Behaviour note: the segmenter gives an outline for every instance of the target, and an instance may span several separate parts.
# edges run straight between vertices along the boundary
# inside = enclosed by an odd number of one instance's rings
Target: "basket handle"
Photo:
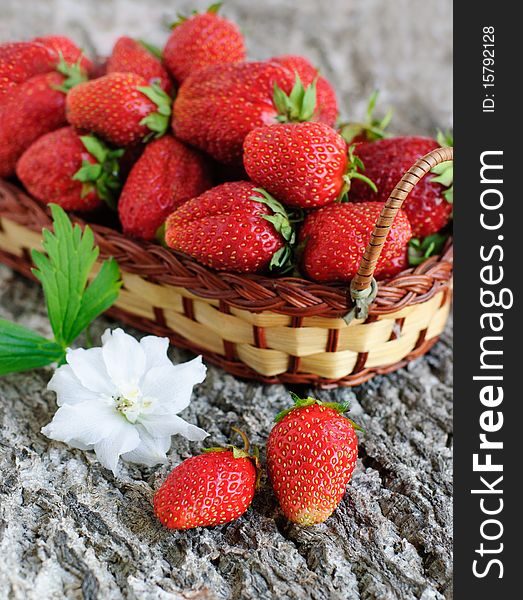
[[[354,318],[367,318],[368,308],[376,296],[377,292],[377,284],[373,276],[379,257],[395,218],[403,203],[415,185],[436,166],[444,162],[453,160],[453,147],[441,147],[433,150],[421,158],[406,172],[390,194],[381,212],[359,265],[357,273],[350,285],[350,295],[355,307],[344,318],[348,322]]]

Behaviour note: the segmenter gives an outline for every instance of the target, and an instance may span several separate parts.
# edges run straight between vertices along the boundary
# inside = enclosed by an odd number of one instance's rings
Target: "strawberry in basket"
[[[14,42],[12,43],[5,43],[0,45],[0,99],[10,89],[36,75],[43,74],[54,70],[55,64],[55,60],[53,54],[42,44],[34,42]]]
[[[57,64],[61,56],[68,64],[77,64],[90,75],[94,67],[93,63],[71,39],[65,36],[55,35],[46,36],[35,38],[33,41],[44,45],[55,55]]]
[[[373,183],[360,172],[363,168],[363,164],[353,156],[353,151],[336,131],[326,124],[306,122],[304,123],[276,124],[255,129],[248,134],[244,143],[244,164],[250,179],[289,206],[309,209],[320,207],[345,198],[350,187],[352,179],[360,179],[372,187]]]
[[[83,54],[81,50],[69,39],[61,36],[48,36],[41,38],[37,38],[30,42],[16,42],[0,44],[0,99],[10,89],[36,75],[48,73],[54,71],[62,60],[69,64],[74,64],[80,61],[79,66],[87,72],[93,65]]]
[[[280,203],[250,182],[241,181],[222,184],[185,203],[167,218],[165,239],[168,246],[189,255],[203,264],[218,270],[226,270],[241,273],[251,273],[265,271],[271,268],[284,268],[290,259],[291,253],[289,246],[294,242],[294,233],[287,214]]]
[[[36,75],[12,88],[4,95],[0,104],[0,177],[7,177],[14,174],[16,163],[25,150],[36,140],[41,136],[66,124],[65,113],[66,94],[68,90],[85,80],[85,72],[77,65],[69,65],[63,60],[57,65],[57,71]]]
[[[126,146],[139,141],[163,135],[168,128],[171,111],[171,99],[157,83],[150,84],[144,77],[133,73],[110,73],[102,77],[78,85],[68,94],[66,108],[68,122],[76,128],[93,132],[116,146]]]
[[[279,122],[320,121],[333,126],[337,111],[334,93],[329,85],[305,59],[293,57],[285,57],[265,62],[252,62],[210,66],[195,72],[183,82],[173,106],[173,130],[178,138],[205,151],[218,161],[228,164],[241,164],[243,142],[248,133],[254,128]]]
[[[322,282],[339,281],[347,282],[355,276],[362,256],[383,206],[381,202],[373,202],[349,203],[334,203],[312,212],[306,218],[299,234],[302,268],[306,275],[311,279]],[[408,217],[404,211],[399,210],[387,237],[375,270],[374,275],[377,279],[389,278],[408,267],[407,246],[412,234]]]
[[[116,41],[107,64],[107,73],[119,72],[122,73],[134,73],[143,77],[150,84],[157,82],[160,86],[168,95],[172,95],[173,91],[173,85],[169,76],[159,57],[154,54],[152,47],[142,42],[138,41],[126,36],[122,36]]]
[[[108,148],[104,143],[93,136],[79,136],[72,127],[64,127],[41,137],[28,148],[17,163],[16,172],[18,177],[29,192],[36,198],[45,203],[56,203],[66,210],[89,211],[99,207],[103,201],[113,205],[115,194],[120,187],[118,159],[123,155],[123,150]]]
[[[208,161],[197,151],[188,147],[169,134],[148,144],[145,150],[132,169],[122,191],[118,205],[118,212],[123,229],[126,234],[150,240],[154,238],[157,230],[165,221],[169,214],[184,202],[201,194],[211,186]]]
[[[191,73],[203,67],[215,64],[241,62],[245,60],[245,49],[243,36],[236,25],[217,14],[221,3],[217,3],[210,6],[205,13],[195,13],[189,17],[181,17],[171,25],[172,31],[163,52],[163,59],[167,68],[177,82],[181,84]]]
[[[350,200],[356,202],[374,200],[385,202],[400,179],[416,160],[442,144],[433,139],[422,137],[395,137],[361,144],[356,147],[355,153],[365,164],[365,174],[376,184],[377,192],[355,180],[350,193]],[[438,166],[433,174],[426,176],[416,185],[403,204],[403,209],[409,218],[414,236],[423,238],[440,230],[449,222],[452,212],[452,163],[448,162]],[[439,140],[445,145],[453,145],[447,140]]]

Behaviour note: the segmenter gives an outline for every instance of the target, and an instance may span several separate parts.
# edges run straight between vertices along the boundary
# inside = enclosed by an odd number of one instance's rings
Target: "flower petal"
[[[116,476],[118,468],[118,462],[121,455],[136,449],[140,442],[140,437],[136,427],[124,419],[121,419],[118,427],[115,427],[109,436],[105,437],[93,446],[97,457],[101,464],[112,471]]]
[[[124,396],[128,390],[136,387],[140,379],[144,373],[146,360],[144,351],[137,340],[120,329],[116,329],[109,335],[104,334],[104,343],[102,348],[103,358],[107,372],[115,385]]]
[[[159,401],[154,413],[163,414],[178,413],[188,406],[190,402],[193,386],[205,380],[206,368],[200,356],[191,361],[177,365],[162,367],[155,367],[147,372],[141,384],[141,389],[144,396],[154,398]]]
[[[72,404],[65,404],[58,409],[50,423],[42,429],[42,433],[52,439],[66,443],[74,440],[78,443],[85,445],[95,444],[112,433],[114,429],[118,427],[124,419],[114,408],[99,400],[94,401],[90,400]]]
[[[145,372],[155,367],[166,366],[173,365],[167,354],[170,339],[153,336],[145,336],[140,341],[140,345],[145,352],[146,360]]]
[[[171,436],[175,434],[179,434],[191,441],[200,441],[206,438],[209,434],[202,429],[189,423],[177,415],[173,414],[165,415],[147,414],[140,417],[140,423],[152,437],[159,438],[157,437]]]
[[[67,362],[71,367],[74,374],[79,380],[83,386],[89,390],[110,396],[117,394],[118,390],[111,381],[104,362],[101,348],[84,349],[80,348],[73,350],[68,349],[66,357]]]
[[[89,400],[93,401],[99,398],[98,394],[84,387],[69,365],[63,365],[57,368],[47,386],[47,389],[56,393],[58,407],[67,404],[74,404]]]
[[[142,426],[137,427],[140,437],[140,443],[133,451],[122,454],[121,458],[128,462],[143,464],[149,466],[167,462],[166,453],[170,449],[171,442],[171,436],[152,438]]]

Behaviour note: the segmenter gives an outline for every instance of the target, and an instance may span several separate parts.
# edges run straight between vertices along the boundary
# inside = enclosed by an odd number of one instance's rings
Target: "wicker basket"
[[[453,157],[452,148],[438,148],[418,161],[399,182],[383,209],[349,292],[344,285],[326,285],[289,277],[273,278],[214,272],[183,255],[169,251],[157,245],[138,242],[104,226],[92,225],[101,258],[114,256],[121,267],[124,284],[118,302],[109,312],[118,319],[152,334],[169,337],[174,345],[200,353],[210,362],[239,377],[256,379],[266,383],[311,384],[325,387],[358,385],[376,375],[393,371],[428,351],[444,329],[451,303],[452,243],[448,242],[441,256],[432,257],[413,269],[409,269],[376,287],[372,276],[378,256],[397,211],[414,185],[436,165]],[[31,277],[30,249],[41,247],[41,229],[52,225],[48,210],[14,185],[0,181],[0,261]],[[356,317],[348,324],[342,317],[357,304]],[[365,317],[365,298],[372,302]]]

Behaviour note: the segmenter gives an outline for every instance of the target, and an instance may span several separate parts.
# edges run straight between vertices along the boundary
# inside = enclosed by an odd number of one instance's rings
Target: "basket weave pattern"
[[[267,383],[311,384],[325,386],[360,384],[375,375],[392,371],[423,354],[432,346],[445,327],[451,300],[452,244],[448,243],[441,256],[432,257],[415,268],[406,270],[387,282],[380,282],[377,295],[365,321],[356,320],[347,325],[342,318],[352,304],[344,285],[324,285],[297,278],[273,278],[214,272],[189,258],[156,245],[132,240],[112,229],[94,224],[92,228],[103,260],[111,255],[118,261],[124,282],[119,299],[110,312],[114,317],[152,334],[169,337],[174,345],[203,354],[207,360],[238,376],[260,380]],[[30,249],[41,248],[41,229],[52,227],[49,211],[16,186],[0,181],[0,261],[29,276],[31,267]],[[365,278],[374,269],[366,269]]]

